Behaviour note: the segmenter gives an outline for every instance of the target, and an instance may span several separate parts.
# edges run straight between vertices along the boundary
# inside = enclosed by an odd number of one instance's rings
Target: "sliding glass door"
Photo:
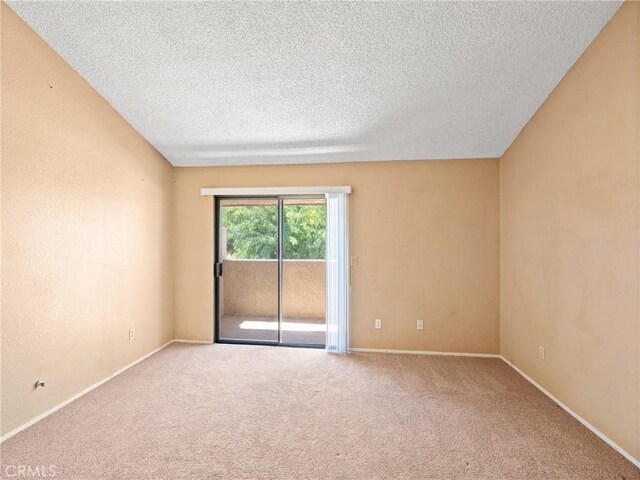
[[[215,266],[215,329],[217,342],[324,347],[326,338],[325,299],[326,206],[324,197],[281,196],[270,198],[234,198],[216,197]]]
[[[310,344],[324,346],[326,338],[325,305],[325,291],[326,215],[325,198],[286,198],[282,200],[282,237],[281,328],[281,342],[289,344]]]
[[[279,202],[277,198],[247,199],[220,199],[218,206],[218,256],[215,274],[217,282],[217,336],[220,341],[277,343],[279,339],[279,270],[278,266],[279,248]]]

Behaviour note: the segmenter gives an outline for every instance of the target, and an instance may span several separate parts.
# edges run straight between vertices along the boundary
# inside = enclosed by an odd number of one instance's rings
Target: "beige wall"
[[[2,2],[2,75],[1,79],[2,161],[1,201],[2,205],[2,434],[8,432],[83,390],[173,338],[171,212],[172,167],[101,98],[101,97]],[[136,339],[128,341],[128,329],[136,328]],[[34,390],[36,380],[46,381],[46,387]]]
[[[503,355],[584,418],[634,456],[640,459],[640,376],[639,257],[640,79],[639,75],[640,47],[640,4],[628,2],[624,5],[563,80],[501,159],[501,351]],[[546,361],[538,358],[538,346],[546,347]]]
[[[175,338],[210,340],[213,335],[212,266],[213,256],[213,198],[200,196],[200,187],[300,186],[305,185],[351,185],[354,189],[351,199],[351,254],[357,257],[357,266],[352,268],[350,342],[352,347],[499,353],[499,169],[497,159],[471,160],[352,163],[305,165],[201,168],[175,168],[174,173],[175,237],[176,253],[175,290]],[[425,329],[421,333],[415,329],[418,318],[425,321]],[[383,319],[383,329],[374,330],[375,318]]]
[[[278,316],[278,260],[236,260],[226,259],[224,263],[220,315],[243,316]],[[324,260],[285,260],[283,262],[283,281],[282,304],[284,317],[315,318],[325,318],[325,272],[326,266]]]

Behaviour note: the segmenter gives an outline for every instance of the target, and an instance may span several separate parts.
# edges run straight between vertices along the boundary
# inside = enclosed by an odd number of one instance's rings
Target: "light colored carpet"
[[[55,465],[57,478],[108,479],[324,478],[357,479],[396,478],[413,479],[639,479],[638,470],[498,359],[376,354],[331,355],[321,350],[258,346],[174,344],[0,445],[2,470],[8,465]]]

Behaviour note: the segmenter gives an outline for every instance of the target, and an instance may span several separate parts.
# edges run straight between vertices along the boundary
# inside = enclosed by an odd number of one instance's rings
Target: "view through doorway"
[[[324,196],[277,196],[271,197],[216,197],[215,301],[216,341],[222,343],[241,343],[296,346],[324,347],[326,339],[326,264],[326,202]]]

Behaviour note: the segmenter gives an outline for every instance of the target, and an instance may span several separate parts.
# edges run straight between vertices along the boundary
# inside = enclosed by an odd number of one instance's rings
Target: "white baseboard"
[[[404,350],[382,349],[358,348],[349,348],[349,352],[377,353],[398,354],[427,355],[452,356],[470,357],[493,358],[502,358],[497,354],[471,353],[455,352],[426,351]]]
[[[67,405],[68,404],[81,397],[135,365],[151,356],[177,340],[171,340],[160,347],[152,351],[140,358],[122,368],[105,378],[90,386],[68,399],[41,414],[15,429],[0,437],[0,443],[1,443],[25,429],[29,427]]]
[[[173,342],[180,343],[200,344],[207,344],[211,345],[214,343],[211,341],[191,340],[185,339],[174,339]]]
[[[500,355],[500,358],[529,382],[543,393],[559,406],[572,416],[610,446],[638,468],[640,468],[640,460],[635,458],[612,440],[605,435],[583,418],[572,410],[558,399],[525,373],[504,357]]]

